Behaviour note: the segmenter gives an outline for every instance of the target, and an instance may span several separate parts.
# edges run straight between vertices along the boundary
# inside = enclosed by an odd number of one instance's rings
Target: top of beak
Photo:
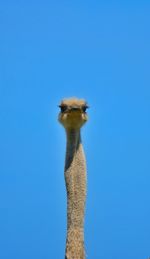
[[[77,111],[81,109],[79,107],[74,105],[75,106],[71,106],[70,109],[70,110],[75,111]]]

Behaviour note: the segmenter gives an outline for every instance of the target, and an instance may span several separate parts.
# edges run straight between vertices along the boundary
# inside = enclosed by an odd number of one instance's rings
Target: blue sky
[[[62,98],[73,96],[85,98],[90,105],[89,114],[89,121],[82,131],[82,136],[87,159],[88,175],[88,193],[86,206],[85,229],[85,235],[86,253],[89,259],[147,259],[150,255],[150,137],[150,35],[149,31],[150,17],[150,3],[146,1],[14,1],[1,1],[0,6],[0,176],[0,259],[44,259],[53,258],[60,259],[64,257],[66,229],[66,195],[63,171],[65,151],[65,131],[57,121],[58,110],[57,106]]]

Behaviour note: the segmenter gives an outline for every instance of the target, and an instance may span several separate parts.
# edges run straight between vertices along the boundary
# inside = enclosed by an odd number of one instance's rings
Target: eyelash
[[[83,112],[86,112],[87,107],[85,106],[82,107]]]
[[[65,112],[67,109],[67,107],[63,106],[59,107],[61,108],[61,112]]]

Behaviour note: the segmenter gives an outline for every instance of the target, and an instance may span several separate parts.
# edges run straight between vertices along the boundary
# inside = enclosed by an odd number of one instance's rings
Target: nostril
[[[81,109],[80,108],[76,106],[72,106],[71,109],[72,111],[76,111]]]
[[[72,108],[73,112],[74,111],[78,110],[78,108]]]

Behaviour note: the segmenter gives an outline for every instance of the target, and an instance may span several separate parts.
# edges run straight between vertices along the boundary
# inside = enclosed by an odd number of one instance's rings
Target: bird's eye
[[[89,107],[85,105],[85,106],[82,107],[82,111],[85,112],[87,111],[85,110]]]
[[[61,110],[61,112],[65,112],[67,110],[67,106],[63,105],[64,106],[59,106]]]

